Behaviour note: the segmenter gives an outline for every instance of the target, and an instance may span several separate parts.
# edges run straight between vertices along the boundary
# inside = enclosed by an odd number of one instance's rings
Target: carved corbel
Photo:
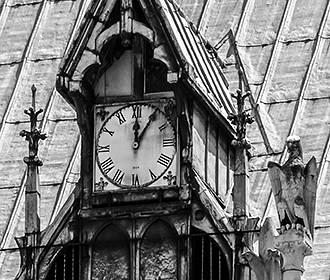
[[[298,226],[285,229],[280,235],[275,238],[275,248],[279,250],[283,258],[282,272],[283,274],[283,280],[297,280],[301,279],[304,269],[303,265],[305,256],[312,255],[312,246],[310,237],[306,228],[304,228],[299,225]]]
[[[271,249],[268,249],[267,252],[268,252],[266,260],[251,251],[245,252],[242,256],[243,262],[249,265],[255,274],[257,279],[258,280],[281,280],[281,270],[280,268],[281,256],[279,251]]]
[[[281,258],[280,252],[274,248],[274,241],[277,234],[273,220],[271,218],[267,218],[264,223],[261,229],[259,239],[259,255],[257,255],[251,251],[246,252],[242,254],[242,258],[243,262],[248,264],[254,272],[258,280],[280,280],[281,278],[280,266]]]
[[[266,277],[266,273],[265,264],[261,257],[257,256],[256,254],[251,251],[249,251],[242,254],[242,262],[249,265],[255,274],[257,279],[258,280],[271,280]]]

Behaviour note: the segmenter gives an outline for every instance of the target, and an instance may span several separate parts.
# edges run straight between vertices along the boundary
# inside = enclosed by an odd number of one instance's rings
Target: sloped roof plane
[[[262,107],[277,134],[277,145],[280,149],[273,153],[266,152],[258,147],[262,140],[257,134],[253,125],[248,129],[248,136],[255,141],[256,150],[250,164],[250,172],[251,183],[250,202],[254,215],[264,218],[266,213],[277,213],[269,208],[273,207],[269,179],[266,172],[268,160],[284,162],[286,158],[284,144],[287,136],[295,134],[301,138],[305,162],[313,155],[317,158],[319,169],[319,185],[317,197],[316,226],[317,226],[314,250],[314,255],[306,259],[306,271],[303,279],[328,279],[330,274],[329,255],[330,241],[326,236],[329,232],[330,217],[329,198],[324,194],[329,191],[330,186],[328,178],[330,173],[329,157],[330,135],[330,89],[327,74],[330,68],[329,59],[329,42],[330,4],[328,0],[276,1],[221,1],[207,0],[203,6],[190,0],[184,0],[179,2],[182,10],[195,16],[190,18],[210,42],[215,47],[231,27],[235,36],[238,50],[241,56],[256,105]],[[223,70],[229,80],[229,84],[235,84],[235,77],[231,73],[232,66],[226,56],[228,51],[224,48],[220,48],[218,53],[226,66]],[[315,272],[315,266],[320,268]]]

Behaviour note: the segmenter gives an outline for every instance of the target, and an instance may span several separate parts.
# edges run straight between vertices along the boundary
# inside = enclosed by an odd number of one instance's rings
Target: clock
[[[98,127],[95,149],[96,159],[98,168],[107,181],[121,188],[134,188],[143,187],[151,184],[163,176],[170,166],[175,156],[176,150],[176,135],[175,130],[171,122],[160,108],[150,104],[131,104],[118,109],[105,119],[103,123]],[[105,180],[100,178],[102,182]]]

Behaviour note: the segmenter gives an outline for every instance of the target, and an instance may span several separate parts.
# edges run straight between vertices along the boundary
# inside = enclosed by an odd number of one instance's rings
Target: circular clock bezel
[[[164,112],[160,107],[154,104],[146,103],[131,103],[117,109],[108,116],[102,123],[98,129],[95,145],[95,156],[97,163],[99,169],[102,175],[112,184],[123,189],[142,188],[150,185],[160,179],[171,166],[176,155],[177,149],[177,136],[175,126],[173,125],[171,120]],[[130,185],[124,184],[120,184],[114,180],[106,174],[101,166],[99,155],[96,148],[98,145],[101,134],[103,129],[107,124],[111,118],[115,117],[116,113],[117,113],[130,107],[135,106],[133,105],[146,106],[152,108],[162,114],[164,118],[168,123],[171,128],[175,140],[174,147],[174,151],[172,155],[171,154],[171,159],[167,167],[162,170],[160,174],[156,176],[157,177],[142,184],[137,187]]]

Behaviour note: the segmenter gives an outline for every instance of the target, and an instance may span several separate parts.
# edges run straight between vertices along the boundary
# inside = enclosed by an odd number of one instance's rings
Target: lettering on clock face
[[[132,113],[132,118],[141,118],[141,110],[142,112],[141,107],[141,105],[132,105],[133,115]]]
[[[149,172],[151,180],[155,180],[157,177],[149,168]]]
[[[162,131],[166,128],[168,124],[166,123],[168,122],[164,123],[160,126],[159,125],[159,130]]]
[[[163,176],[166,171],[171,165],[176,152],[176,134],[173,126],[160,109],[148,104],[132,104],[124,107],[116,111],[103,122],[99,130],[95,146],[98,172],[109,182],[121,188],[138,188],[146,186],[158,180],[163,180]]]
[[[167,139],[163,139],[163,147],[167,147],[174,146],[175,144],[175,138],[169,138]]]
[[[116,112],[115,115],[118,119],[120,125],[121,125],[126,122],[126,120],[124,116],[122,111],[118,111],[120,112]]]
[[[125,173],[123,173],[123,171],[119,169],[117,169],[113,177],[113,179],[116,183],[121,184],[122,181]]]
[[[135,187],[136,187],[140,186],[138,174],[132,174],[132,181],[131,185]]]
[[[97,147],[97,152],[100,153],[106,152],[110,152],[110,145],[100,146],[99,144]]]
[[[105,126],[104,128],[103,126],[102,131],[107,133],[111,136],[115,135],[114,134],[114,131],[112,131],[108,130]]]
[[[107,159],[101,163],[101,167],[105,174],[109,173],[114,167],[114,164],[111,158],[109,158]]]

